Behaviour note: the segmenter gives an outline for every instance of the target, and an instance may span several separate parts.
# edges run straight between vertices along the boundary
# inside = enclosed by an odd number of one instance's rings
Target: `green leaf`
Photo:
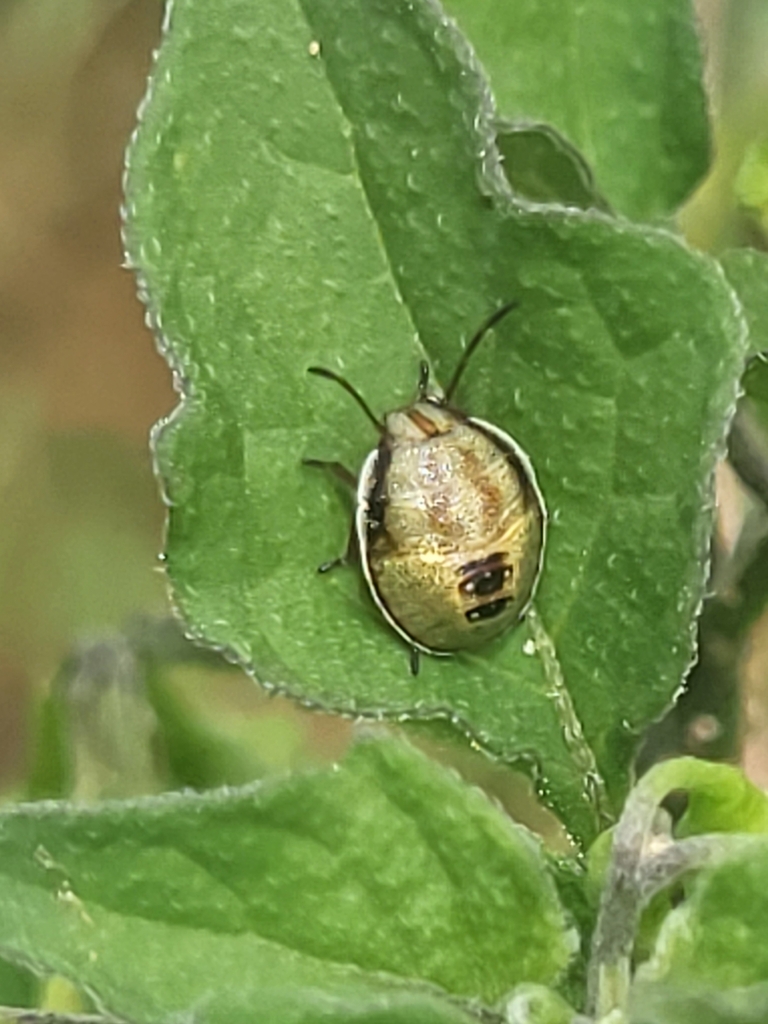
[[[751,249],[728,250],[719,257],[728,279],[744,308],[744,312],[749,331],[749,349],[750,353],[768,352],[768,255]]]
[[[228,677],[209,671],[202,673],[193,667],[150,666],[147,677],[148,697],[160,723],[162,739],[174,788],[206,789],[224,785],[242,785],[268,775],[269,759],[265,754],[268,750],[280,750],[283,760],[280,768],[285,771],[303,737],[295,722],[274,715],[263,723],[244,712],[242,706],[235,705],[226,717],[215,703],[199,708],[185,698],[185,683],[193,683],[194,687],[205,688],[212,698],[226,696]]]
[[[560,900],[570,916],[576,923],[580,937],[580,948],[571,961],[567,974],[560,979],[557,985],[558,993],[576,1007],[581,1009],[585,999],[588,964],[592,937],[596,915],[596,906],[590,902],[589,879],[581,861],[572,858],[549,856],[548,867],[555,882]]]
[[[580,149],[595,171],[599,187],[612,205],[632,219],[646,220],[665,215],[681,203],[708,169],[709,145],[705,95],[702,84],[702,59],[690,0],[590,0],[575,5],[556,0],[447,0],[446,9],[466,32],[490,78],[502,115],[549,123]]]
[[[741,404],[740,428],[743,435],[741,447],[747,446],[745,452],[735,451],[737,468],[741,469],[744,455],[757,450],[757,457],[753,456],[749,463],[755,463],[758,475],[764,477],[768,446],[768,350],[768,255],[750,249],[728,250],[720,258],[727,277],[742,303],[749,330],[749,351],[755,355],[745,373],[743,381],[745,394]],[[747,471],[747,483],[754,484]]]
[[[95,994],[110,1011],[134,1020],[157,1020],[236,991],[263,1014],[250,1020],[292,1020],[287,1008],[268,1016],[267,1005],[312,1007],[315,989],[318,1004],[348,999],[432,1007],[436,1020],[464,1019],[427,992],[420,996],[409,987],[414,980],[432,982],[456,996],[479,998],[491,1003],[519,982],[553,983],[563,971],[576,945],[536,842],[491,805],[484,796],[400,742],[358,743],[340,769],[294,777],[277,784],[108,804],[91,810],[64,804],[27,805],[0,812],[0,947],[6,956],[66,975]]]
[[[692,757],[679,757],[655,764],[640,780],[630,796],[638,807],[658,805],[671,793],[681,790],[687,794],[686,813],[678,829],[680,834],[689,835],[704,832],[719,832],[760,833],[768,831],[768,796],[748,780],[740,769],[726,764],[719,764]],[[597,865],[603,859],[601,851]]]
[[[588,837],[596,831],[597,770],[605,775],[614,807],[620,802],[639,731],[671,700],[692,654],[691,621],[702,595],[711,511],[710,480],[742,366],[743,328],[718,268],[668,235],[573,211],[524,212],[513,204],[498,164],[491,98],[464,42],[430,4],[375,0],[326,0],[204,3],[177,2],[129,162],[127,243],[164,348],[184,387],[184,403],[155,438],[170,509],[167,566],[178,604],[197,636],[225,649],[265,683],[334,710],[452,718],[494,754],[526,766],[573,832]],[[378,412],[413,398],[420,360],[426,351],[440,379],[447,381],[466,339],[490,312],[512,297],[521,304],[478,353],[460,389],[461,406],[515,434],[534,462],[549,511],[549,537],[535,616],[480,654],[424,659],[420,676],[409,675],[406,650],[381,620],[353,570],[317,577],[315,567],[344,548],[352,502],[334,483],[300,464],[302,456],[338,459],[356,469],[375,441],[357,409],[338,388],[305,374],[311,364],[340,369]]]
[[[751,361],[744,376],[743,382],[745,391],[744,405],[749,413],[755,417],[763,435],[768,434],[768,361],[760,354]],[[761,437],[762,449],[766,446],[765,437]]]
[[[0,959],[0,1005],[4,1006],[27,1007],[34,1005],[38,987],[37,979],[26,969]]]
[[[754,985],[768,986],[768,836],[734,837],[734,854],[719,866],[701,871],[691,883],[686,901],[666,918],[652,959],[639,970],[638,981],[644,985],[661,983],[679,990],[711,993]]]
[[[558,132],[546,125],[515,124],[510,122],[500,122],[497,126],[496,142],[503,162],[503,169],[513,191],[520,196],[538,203],[553,203],[585,209],[594,208],[610,212],[608,205],[597,190],[590,169],[579,152],[564,139]]]
[[[761,138],[750,140],[745,146],[742,160],[737,172],[733,186],[734,194],[740,205],[756,215],[759,223],[764,224],[768,207],[768,140]]]
[[[526,984],[518,987],[508,1001],[506,1009],[506,1019],[512,1024],[571,1024],[576,1016],[573,1008],[557,994],[541,985]]]
[[[729,440],[729,460],[743,481],[764,504],[768,504],[768,342],[768,257],[762,252],[746,249],[726,251],[721,257],[723,268],[742,305],[749,330],[749,351],[753,356],[743,377],[744,392],[734,419]],[[731,613],[743,619],[744,629],[763,610],[768,593],[763,563],[768,552],[764,543],[754,554],[753,563],[745,573],[743,601]],[[741,548],[751,533],[742,530]]]
[[[723,991],[703,990],[699,987],[679,988],[671,984],[637,985],[633,994],[629,1018],[632,1024],[763,1024],[768,1017],[768,985],[756,985],[743,988]]]
[[[2,1011],[2,1019],[5,1024],[13,1024],[18,1021],[22,1021],[26,1024],[110,1024],[110,1018],[99,1014],[92,1013],[84,1014],[59,1008],[55,1010],[37,1008],[27,1009],[10,1008],[3,1006]]]
[[[768,796],[748,780],[742,771],[732,766],[685,758],[673,762],[680,767],[675,786],[686,790],[688,794],[686,812],[678,828],[679,835],[691,835],[713,832],[768,833]]]

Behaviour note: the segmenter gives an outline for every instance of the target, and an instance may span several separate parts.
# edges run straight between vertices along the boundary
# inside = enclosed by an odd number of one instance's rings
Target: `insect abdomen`
[[[398,444],[390,455],[380,521],[372,525],[367,552],[370,576],[377,599],[404,635],[415,640],[430,651],[448,651],[479,646],[517,621],[535,579],[541,544],[541,518],[539,504],[530,502],[517,470],[497,443],[464,420],[451,432],[416,443]]]

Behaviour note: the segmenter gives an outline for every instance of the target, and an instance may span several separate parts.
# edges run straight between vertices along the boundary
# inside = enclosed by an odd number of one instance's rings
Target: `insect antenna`
[[[384,424],[376,417],[360,394],[356,391],[350,383],[334,372],[324,368],[312,366],[308,368],[308,372],[334,381],[343,387],[346,392],[350,394],[376,428],[380,434],[384,434],[386,431]]]
[[[498,309],[484,322],[469,342],[461,357],[450,381],[444,392],[444,403],[449,402],[461,378],[469,360],[480,342],[489,330],[508,314],[512,310],[520,304],[516,301],[511,301]]]

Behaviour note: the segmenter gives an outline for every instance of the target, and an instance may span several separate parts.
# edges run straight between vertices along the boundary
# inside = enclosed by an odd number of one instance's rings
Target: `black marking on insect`
[[[513,572],[512,567],[504,564],[505,554],[501,552],[497,552],[484,559],[468,563],[461,567],[462,580],[459,585],[460,592],[468,596],[489,596],[502,588],[505,581],[510,578]]]
[[[376,535],[384,531],[384,518],[387,501],[386,494],[386,477],[391,458],[391,452],[383,438],[377,449],[379,473],[369,497],[368,502],[366,524],[366,537],[369,542],[373,541]]]
[[[494,601],[478,606],[467,611],[464,615],[469,622],[475,622],[496,617],[504,611],[508,603],[508,598],[501,598]]]

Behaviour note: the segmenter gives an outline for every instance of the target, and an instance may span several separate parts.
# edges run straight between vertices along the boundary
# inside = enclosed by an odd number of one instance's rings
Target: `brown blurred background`
[[[147,434],[153,422],[174,406],[170,374],[152,344],[130,274],[122,268],[119,206],[123,155],[159,35],[163,7],[157,0],[6,0],[0,7],[0,581],[0,777],[11,781],[24,771],[32,697],[52,676],[73,642],[119,625],[137,608],[161,613],[165,602],[163,580],[154,570],[163,519],[147,451]]]
[[[119,631],[135,613],[166,615],[165,587],[155,559],[161,546],[163,511],[152,473],[147,441],[150,426],[175,405],[170,374],[147,331],[131,274],[122,268],[119,207],[123,156],[161,30],[161,0],[2,0],[0,7],[0,581],[0,790],[12,793],[30,764],[29,738],[39,701],[66,655],[78,644]],[[760,200],[744,204],[744,157],[768,135],[768,7],[763,0],[702,0],[699,6],[708,41],[711,91],[717,116],[718,157],[713,173],[685,212],[681,223],[694,243],[708,249],[748,242],[765,247]],[[342,745],[346,727],[268,701],[241,675],[226,671],[212,688],[203,672],[191,686],[202,700],[220,699],[219,715],[232,721],[248,716],[270,727],[256,729],[276,765],[286,761],[285,750],[309,743],[332,753]],[[725,474],[723,534],[739,529],[743,495]],[[749,699],[768,722],[760,686],[753,683]],[[749,755],[759,781],[768,781],[760,756]],[[750,678],[765,679],[765,654],[761,668],[752,663]]]

